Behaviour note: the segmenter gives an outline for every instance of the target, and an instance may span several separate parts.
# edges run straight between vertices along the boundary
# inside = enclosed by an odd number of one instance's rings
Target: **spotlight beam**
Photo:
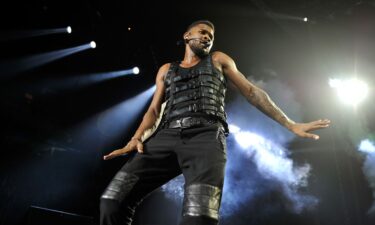
[[[43,65],[70,55],[86,50],[91,48],[90,43],[82,45],[65,49],[34,55],[16,60],[10,61],[0,64],[0,70],[3,74],[0,79],[5,79],[10,77],[11,75],[26,71]]]
[[[22,39],[33,37],[42,36],[53,34],[68,33],[71,33],[71,27],[66,27],[62,28],[47,29],[33,30],[26,30],[12,31],[4,32],[0,37],[0,41],[6,41]]]
[[[134,72],[134,68],[125,70],[106,72],[96,73],[82,74],[78,74],[71,77],[55,78],[51,79],[47,78],[37,84],[39,85],[33,85],[38,89],[48,86],[51,89],[62,90],[67,91],[75,89],[82,88],[103,81],[120,77],[132,75],[137,75]]]
[[[106,110],[99,115],[97,121],[97,126],[100,132],[105,136],[106,136],[108,141],[116,139],[124,135],[124,132],[129,129],[129,128],[144,109],[149,100],[153,95],[156,89],[156,85],[154,85],[149,88],[141,93],[111,108]]]
[[[251,0],[251,2],[257,6],[265,15],[276,22],[278,22],[275,20],[290,20],[301,21],[307,22],[307,18],[306,17],[304,18],[299,17],[285,14],[275,13],[268,7],[264,1],[260,0]],[[306,18],[306,21],[305,20]]]

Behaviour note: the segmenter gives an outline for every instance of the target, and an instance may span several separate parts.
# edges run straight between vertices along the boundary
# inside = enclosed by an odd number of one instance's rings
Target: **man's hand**
[[[136,150],[140,153],[143,153],[143,145],[141,141],[137,139],[132,139],[132,140],[128,142],[128,144],[124,147],[123,148],[112,151],[110,154],[104,156],[103,158],[104,160],[108,160],[119,156]]]
[[[325,120],[318,120],[308,123],[296,123],[294,124],[289,128],[292,132],[301,137],[310,138],[317,140],[319,139],[319,136],[315,134],[309,133],[309,131],[311,131],[319,129],[326,128],[330,125],[330,121],[327,119],[323,119]]]

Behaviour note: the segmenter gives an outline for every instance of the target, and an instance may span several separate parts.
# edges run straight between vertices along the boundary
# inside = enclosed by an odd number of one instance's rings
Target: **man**
[[[218,224],[220,203],[222,194],[226,156],[226,146],[225,137],[228,131],[224,109],[224,102],[227,80],[231,81],[248,101],[264,113],[300,137],[319,139],[317,135],[308,132],[317,129],[328,127],[330,120],[319,120],[308,123],[297,123],[288,118],[274,103],[265,92],[247,80],[243,74],[237,70],[235,63],[231,57],[218,51],[209,54],[214,40],[214,26],[210,21],[201,20],[193,23],[189,26],[183,36],[185,43],[185,53],[183,61],[164,64],[159,70],[156,79],[156,90],[149,108],[144,116],[141,124],[127,145],[104,156],[105,160],[138,150],[115,176],[101,197],[101,225],[131,224],[135,208],[146,195],[183,172],[185,179],[185,189],[181,225],[204,225]],[[167,100],[161,124],[151,138],[142,143],[144,132],[153,126],[161,110],[161,104]]]

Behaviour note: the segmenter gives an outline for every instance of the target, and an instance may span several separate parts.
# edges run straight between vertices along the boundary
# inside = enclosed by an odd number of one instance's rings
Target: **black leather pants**
[[[226,144],[224,132],[220,124],[213,124],[205,127],[181,129],[179,128],[173,129],[169,128],[161,129],[151,138],[144,145],[144,154],[136,153],[122,168],[115,176],[106,189],[101,197],[100,210],[100,225],[130,225],[136,207],[148,193],[159,187],[178,175],[182,172],[185,178],[185,191],[183,204],[182,219],[180,225],[210,225],[218,224],[219,218],[218,212],[220,207],[226,160]]]

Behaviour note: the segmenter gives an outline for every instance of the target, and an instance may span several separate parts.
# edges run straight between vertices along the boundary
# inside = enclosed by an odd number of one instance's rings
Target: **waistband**
[[[169,122],[166,122],[163,127],[166,128],[181,128],[200,127],[210,125],[217,123],[218,123],[218,120],[216,119],[209,119],[202,117],[184,117],[182,118],[173,120]]]

